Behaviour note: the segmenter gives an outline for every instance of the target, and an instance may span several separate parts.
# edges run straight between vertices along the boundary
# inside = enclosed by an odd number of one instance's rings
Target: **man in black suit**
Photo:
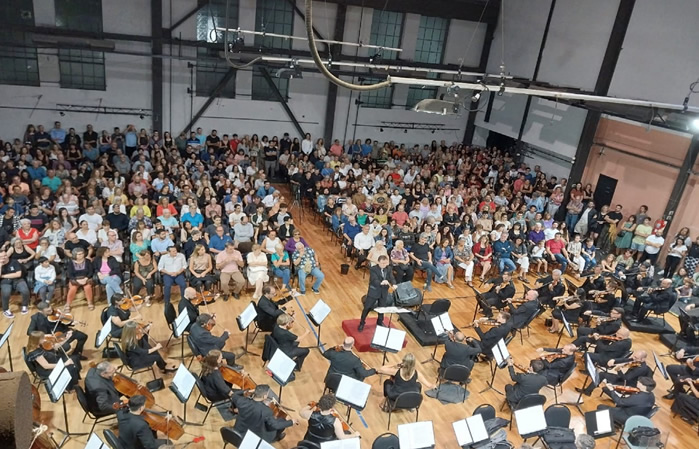
[[[179,301],[178,306],[178,313],[180,313],[186,309],[190,322],[185,331],[190,331],[200,314],[197,306],[196,306],[190,301],[195,298],[197,293],[193,287],[187,287],[184,292],[183,298]]]
[[[578,336],[572,343],[579,348],[586,348],[586,345],[595,342],[591,337],[592,334],[605,335],[613,335],[621,328],[624,312],[623,308],[616,307],[610,311],[608,319],[601,317],[597,318],[597,324],[595,328],[587,327],[578,327],[577,334]]]
[[[659,289],[648,294],[643,294],[637,297],[632,310],[632,314],[636,317],[633,321],[640,322],[644,320],[651,311],[658,312],[669,311],[671,307],[677,299],[677,295],[672,289],[672,280],[666,278],[661,281]]]
[[[230,366],[238,370],[243,370],[242,366],[235,364],[236,357],[233,353],[222,350],[226,343],[230,334],[226,328],[221,336],[217,337],[212,334],[210,330],[215,324],[214,318],[210,315],[205,313],[200,315],[190,330],[190,335],[193,342],[203,356],[209,353],[210,350],[215,349],[221,350],[226,363]]]
[[[257,306],[258,318],[257,316],[258,325],[262,331],[269,332],[273,329],[277,319],[277,317],[285,313],[285,308],[279,307],[289,301],[288,298],[284,298],[276,302],[272,300],[276,294],[276,288],[272,285],[267,286],[263,287],[263,294],[258,301]]]
[[[699,379],[699,358],[696,356],[699,355],[699,347],[689,346],[677,351],[673,356],[681,363],[666,366],[666,370],[673,383],[673,387],[668,394],[663,397],[667,399],[673,399],[677,393],[685,392],[683,379]]]
[[[98,417],[117,413],[113,406],[115,403],[120,401],[121,395],[116,389],[112,378],[116,371],[116,367],[107,361],[100,363],[95,367],[89,369],[85,379],[85,391],[87,398],[89,410]]]
[[[168,441],[164,439],[156,439],[155,434],[143,417],[140,416],[145,409],[146,398],[141,395],[135,395],[130,398],[128,404],[128,410],[117,413],[119,434],[118,439],[122,447],[132,449],[158,449]]]
[[[298,336],[290,331],[294,323],[293,317],[285,313],[277,318],[276,324],[272,331],[272,336],[277,343],[279,348],[290,358],[296,362],[296,370],[300,372],[305,359],[310,353],[308,348],[299,347],[300,341],[311,333],[308,327],[302,335]]]
[[[634,386],[640,377],[653,377],[653,372],[646,363],[648,353],[644,350],[639,350],[633,352],[629,358],[619,359],[612,359],[607,364],[608,370],[599,374],[601,380],[603,380],[614,385],[621,385]],[[594,383],[590,383],[584,391],[576,387],[577,392],[583,391],[583,393],[589,396],[595,388]]]
[[[542,361],[536,359],[531,361],[528,373],[516,373],[514,369],[514,361],[511,356],[508,360],[508,370],[511,378],[515,383],[511,385],[509,384],[505,386],[505,393],[506,399],[512,411],[519,401],[525,396],[531,394],[538,394],[541,389],[547,384],[547,378],[540,373],[544,370],[544,365]]]
[[[512,326],[509,313],[501,310],[496,317],[496,321],[499,325],[494,326],[486,332],[483,332],[480,328],[480,321],[474,321],[474,328],[480,338],[480,345],[484,354],[491,355],[492,348],[497,344],[500,339],[504,339],[512,330]]]
[[[554,269],[551,275],[537,280],[534,288],[539,292],[539,301],[546,306],[553,307],[554,303],[552,298],[562,296],[565,294],[565,287],[563,282],[561,270]]]
[[[389,260],[388,256],[379,256],[377,265],[370,268],[370,278],[368,291],[364,300],[364,306],[357,331],[362,332],[365,326],[365,321],[369,312],[378,306],[383,307],[388,305],[389,291],[389,287],[396,288],[396,282],[392,270],[388,268]],[[378,313],[377,325],[383,325],[383,314]]]
[[[270,443],[281,440],[285,437],[284,429],[294,425],[298,425],[298,421],[294,420],[280,418],[276,418],[272,410],[264,402],[270,394],[270,387],[267,384],[257,385],[252,398],[245,396],[243,390],[236,391],[231,399],[234,407],[238,412],[236,421],[233,430],[244,436],[249,429],[262,439]]]
[[[612,419],[616,425],[623,426],[628,418],[635,415],[648,416],[655,404],[655,397],[652,392],[656,385],[655,381],[650,377],[640,377],[635,385],[629,385],[638,388],[640,392],[623,397],[618,393],[608,386],[606,380],[600,384],[602,391],[610,397],[616,406],[610,409]],[[609,407],[601,406],[597,410]]]
[[[630,337],[630,331],[625,328],[621,328],[609,339],[602,338],[597,334],[593,334],[592,337],[596,346],[593,354],[590,354],[591,360],[596,364],[600,366],[605,366],[610,360],[622,358],[631,350],[632,344]]]
[[[482,294],[482,298],[492,307],[499,309],[503,308],[506,301],[514,296],[516,290],[512,281],[512,276],[511,272],[505,272],[499,277],[497,277],[486,282],[493,284],[489,291]],[[485,309],[484,312],[487,316],[492,316],[492,311],[489,309]]]
[[[560,348],[540,348],[536,351],[540,353],[547,352],[551,354],[542,355],[540,358],[544,365],[544,370],[539,373],[546,377],[549,385],[557,385],[575,364],[575,352],[577,348],[574,344],[567,344]],[[560,357],[553,358],[550,360],[546,358],[553,355],[560,355]]]
[[[47,335],[51,335],[55,332],[62,332],[67,338],[61,347],[69,353],[72,342],[77,342],[73,353],[80,355],[80,360],[88,360],[82,354],[87,338],[86,334],[77,330],[73,329],[62,323],[50,322],[47,317],[52,314],[53,309],[48,302],[40,302],[37,306],[38,312],[32,315],[27,331],[27,335],[31,335],[32,331],[40,331]]]
[[[326,375],[326,384],[329,374],[336,374],[345,375],[360,381],[363,381],[365,378],[376,374],[376,370],[372,368],[370,369],[365,368],[363,362],[351,351],[355,341],[353,337],[346,337],[341,348],[332,348],[325,351],[322,355],[331,362]]]
[[[471,370],[475,362],[475,357],[482,352],[482,348],[480,342],[472,338],[466,338],[462,332],[456,332],[450,331],[445,342],[445,350],[440,363],[439,372],[440,376],[450,365],[462,365]]]
[[[524,301],[520,305],[515,307],[511,299],[507,300],[513,328],[518,329],[522,328],[532,316],[539,308],[538,296],[539,294],[537,290],[529,289],[526,293],[523,299]]]
[[[601,291],[605,289],[605,283],[604,278],[602,275],[602,268],[599,264],[594,266],[592,275],[588,276],[580,288],[584,289],[587,296],[596,291]]]

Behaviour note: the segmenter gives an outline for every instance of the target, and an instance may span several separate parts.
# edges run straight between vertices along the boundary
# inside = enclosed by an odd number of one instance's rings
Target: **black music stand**
[[[457,421],[452,424],[459,446],[463,449],[469,449],[475,446],[481,446],[490,441],[490,437],[487,429],[485,426],[482,415],[478,414],[472,415],[474,416]]]
[[[103,442],[100,437],[96,434],[95,433],[91,433],[86,445],[83,449],[110,449],[110,446]]]
[[[14,326],[14,322],[12,322],[3,334],[0,334],[0,349],[3,345],[7,344],[8,352],[8,357],[9,361],[10,371],[14,371],[13,366],[12,358],[11,347],[9,340],[12,331]]]
[[[184,341],[185,339],[183,335],[190,323],[189,313],[188,315],[186,308],[183,308],[179,315],[176,318],[172,325],[172,334],[174,338],[179,338],[181,341],[181,358],[184,359]]]
[[[556,348],[558,348],[562,339],[563,331],[564,330],[568,333],[569,337],[573,338],[574,336],[571,325],[570,324],[563,313],[561,313],[561,315],[563,326],[559,332],[557,343],[555,347]]]
[[[257,316],[257,313],[255,303],[251,301],[250,303],[236,319],[237,324],[240,331],[245,331],[245,339],[244,354],[248,354],[256,356],[260,355],[249,351],[248,352],[249,332],[249,326]]]
[[[651,351],[653,352],[653,356],[655,363],[655,367],[653,370],[653,374],[655,374],[656,370],[659,370],[661,374],[665,380],[669,380],[669,376],[667,372],[666,368],[659,358],[655,351]]]
[[[59,361],[53,369],[44,385],[45,385],[48,395],[52,403],[62,401],[62,406],[64,414],[64,420],[65,430],[56,427],[57,431],[63,434],[63,438],[58,445],[59,448],[63,447],[68,440],[74,436],[80,436],[89,435],[86,433],[76,433],[70,432],[65,397],[64,393],[68,385],[72,379],[72,375],[67,369],[63,361],[60,358]]]
[[[596,439],[604,438],[615,435],[615,431],[611,416],[610,410],[608,407],[607,409],[595,410],[588,412],[584,414],[586,426],[586,433]]]
[[[476,298],[477,306],[474,311],[473,321],[475,321],[477,317],[479,309],[480,310],[484,311],[484,315],[488,316],[492,316],[492,308],[488,302],[483,298],[482,293],[477,290],[473,287],[472,288],[476,293]],[[486,313],[485,310],[488,310],[490,314]]]
[[[398,353],[402,348],[405,340],[406,332],[399,329],[381,326],[377,325],[370,347],[383,352],[382,367],[387,362],[387,352]]]
[[[203,426],[203,423],[187,422],[187,403],[190,397],[196,383],[196,378],[185,366],[183,363],[179,365],[171,384],[169,387],[183,406],[183,419],[185,425],[190,425]]]
[[[348,425],[351,425],[350,419],[351,415],[351,410],[354,409],[359,411],[363,410],[366,406],[371,389],[371,385],[352,378],[343,374],[342,376],[335,395],[338,401],[347,406],[347,416],[346,420]]]
[[[331,308],[320,298],[316,303],[310,310],[307,316],[313,325],[317,327],[317,343],[316,347],[320,349],[322,345],[321,340],[321,324],[327,317],[331,313]]]
[[[277,349],[269,361],[266,368],[271,376],[279,385],[279,392],[278,397],[280,404],[281,402],[283,387],[287,385],[292,374],[296,366],[296,362],[285,354],[281,349]]]
[[[448,311],[438,316],[431,318],[431,322],[438,340],[434,347],[433,352],[429,358],[420,363],[425,364],[433,361],[438,362],[436,358],[436,352],[439,345],[439,338],[442,336],[446,336],[449,332],[454,331],[454,327],[450,318]]]
[[[584,414],[581,408],[581,404],[583,403],[582,398],[583,393],[588,384],[588,379],[596,386],[600,383],[599,374],[592,361],[589,355],[590,354],[585,353],[585,367],[587,374],[584,382],[582,387],[581,387],[579,395],[575,402],[571,403],[560,403],[563,405],[573,405],[583,416]]]
[[[494,361],[495,359],[495,364],[491,370],[491,380],[486,382],[487,387],[478,393],[482,394],[487,391],[492,390],[499,394],[504,396],[504,393],[494,388],[494,380],[496,376],[497,370],[505,367],[510,356],[504,339],[500,339],[496,345],[491,350]]]

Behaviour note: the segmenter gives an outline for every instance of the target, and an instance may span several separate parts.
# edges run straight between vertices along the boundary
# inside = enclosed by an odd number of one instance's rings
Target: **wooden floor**
[[[322,263],[326,276],[320,295],[310,293],[298,299],[306,312],[320,297],[332,307],[332,312],[323,326],[323,341],[330,346],[339,344],[344,337],[341,327],[342,320],[360,317],[360,298],[366,291],[368,280],[352,268],[347,276],[340,275],[340,248],[331,243],[329,236],[307,210],[303,217],[298,209],[292,209],[295,219],[305,238],[316,251]],[[488,364],[475,365],[469,387],[470,396],[464,404],[444,405],[426,396],[420,411],[420,420],[433,420],[438,448],[458,448],[451,422],[470,416],[479,404],[493,404],[498,410],[505,398],[492,390],[480,395],[490,377]],[[323,389],[323,380],[328,364],[317,349],[313,349],[297,379],[283,390],[283,404],[297,411],[311,400],[317,400]],[[668,448],[688,448],[696,446],[697,438],[690,425],[679,419],[671,418],[669,401],[660,398],[671,384],[657,375],[656,395],[660,410],[652,420],[669,436]],[[380,411],[379,404],[382,399],[381,379],[377,375],[367,379],[373,388],[366,408],[360,416],[352,412],[352,426],[362,434],[362,448],[370,448],[374,438],[387,431],[387,414]],[[450,314],[455,325],[462,326],[472,321],[474,306],[473,291],[459,278],[455,291],[435,283],[433,293],[428,293],[426,303],[441,298],[468,297],[453,301]],[[219,302],[211,305],[211,311],[217,313],[218,324],[213,333],[220,334],[225,328],[233,331],[227,350],[238,348],[244,344],[244,334],[237,331],[235,318],[252,299],[250,290],[239,301]],[[517,338],[508,347],[518,363],[525,364],[536,355],[535,348],[555,345],[557,337],[547,333],[544,324],[548,312],[533,323],[531,336],[521,344]],[[212,412],[203,427],[187,426],[187,433],[178,443],[189,441],[196,436],[203,435],[206,439],[204,443],[191,444],[191,448],[207,448],[222,447],[219,428],[227,425],[216,411]],[[100,352],[93,349],[94,336],[99,327],[99,308],[89,313],[85,304],[77,303],[73,311],[77,319],[87,321],[86,333],[91,337],[85,351],[91,361],[100,361]],[[26,344],[25,332],[30,316],[17,314],[12,342],[14,370],[27,369],[19,356],[21,347]],[[154,322],[153,337],[164,343],[169,335],[162,312],[162,304],[142,309],[146,318]],[[51,404],[42,390],[42,421],[50,427],[63,428],[63,411],[59,404]],[[71,432],[88,432],[89,424],[81,424],[83,413],[75,397],[68,394],[67,401]],[[264,373],[260,357],[247,355],[239,359],[256,382],[275,384]],[[667,351],[655,335],[633,334],[633,348],[663,353]],[[405,352],[413,352],[418,360],[430,358],[433,347],[421,347],[408,333],[408,344],[401,354],[389,355],[389,363],[396,363]],[[158,404],[171,409],[181,417],[183,408],[168,389],[155,393]],[[573,388],[582,385],[585,376],[577,371],[565,385],[561,401],[574,401],[578,395]],[[302,421],[300,425],[289,429],[287,438],[274,446],[280,448],[292,448],[303,436],[307,425]],[[415,421],[415,414],[401,410],[393,415],[390,431],[395,433],[397,424]],[[600,397],[597,389],[581,408],[586,411],[593,410],[600,404],[610,402]],[[579,432],[584,432],[584,420],[580,413],[572,408],[572,426]],[[436,379],[437,363],[419,365],[420,372],[429,378]],[[200,421],[205,414],[194,407],[191,399],[186,416],[189,421]],[[74,437],[64,447],[70,449],[83,448],[88,437]],[[381,355],[374,353],[361,354],[364,361],[373,366],[381,364]],[[499,371],[494,384],[501,392],[509,379],[506,371]],[[258,337],[250,348],[251,352],[261,353],[263,339]],[[294,331],[299,335],[308,324],[303,318],[297,320]],[[7,351],[4,347],[0,352],[0,364],[9,369]],[[172,357],[179,356],[180,348],[178,340],[168,348]],[[598,448],[614,447],[615,442],[608,439],[598,441]],[[516,445],[521,442],[514,428],[509,434],[509,440]],[[547,406],[554,402],[552,391],[545,389],[541,391],[549,398]],[[4,330],[10,321],[0,317],[0,330]],[[312,332],[305,343],[310,347],[315,341]],[[150,380],[148,373],[137,377],[145,382]],[[676,318],[668,316],[671,324],[677,328]],[[508,418],[509,413],[506,409],[498,415]],[[167,375],[165,381],[167,387],[173,375]],[[439,360],[443,349],[439,348],[436,355]],[[523,291],[522,285],[517,283],[518,293]],[[98,425],[97,430],[100,435],[104,426]],[[476,335],[470,328],[466,335]],[[341,404],[338,408],[342,414],[345,409]],[[672,363],[672,359],[664,358],[665,363]],[[566,335],[564,343],[570,340]]]

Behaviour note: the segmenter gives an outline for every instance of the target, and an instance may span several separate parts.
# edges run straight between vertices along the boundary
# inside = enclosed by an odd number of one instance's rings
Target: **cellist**
[[[224,359],[221,351],[216,349],[211,349],[202,360],[202,370],[200,376],[203,389],[202,393],[210,402],[216,402],[231,398],[234,392],[230,385],[225,381],[219,368],[222,364]]]
[[[119,441],[124,448],[135,449],[157,449],[169,442],[164,439],[156,439],[155,433],[146,421],[141,415],[145,409],[146,398],[141,395],[135,395],[128,400],[128,409],[118,414]]]
[[[301,409],[299,413],[302,419],[308,419],[308,428],[303,440],[310,441],[319,444],[323,442],[356,437],[360,436],[359,432],[353,432],[346,434],[343,428],[342,423],[333,407],[336,402],[335,396],[331,394],[326,394],[321,397],[316,405],[310,404]]]
[[[89,410],[96,416],[106,416],[117,412],[113,405],[121,400],[121,395],[117,390],[112,379],[116,371],[116,367],[107,361],[100,363],[95,367],[89,369],[85,379],[85,391]]]

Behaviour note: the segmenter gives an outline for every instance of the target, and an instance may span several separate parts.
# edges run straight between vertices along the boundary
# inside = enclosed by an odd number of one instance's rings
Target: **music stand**
[[[315,347],[321,348],[321,324],[327,317],[331,313],[331,308],[320,298],[313,307],[309,310],[308,316],[313,325],[317,326],[317,346]]]
[[[256,356],[259,356],[259,354],[253,353],[248,350],[249,330],[249,326],[257,316],[257,313],[255,303],[251,301],[249,305],[242,311],[240,315],[236,317],[236,321],[238,325],[240,332],[244,330],[246,334],[245,339],[244,353]]]
[[[94,433],[91,433],[89,438],[84,448],[85,449],[109,449],[108,445],[102,441],[98,435]]]
[[[559,333],[558,339],[555,348],[558,348],[562,339],[563,331],[564,330],[568,333],[569,337],[573,338],[574,336],[572,328],[570,324],[563,313],[561,313],[561,316],[563,325]]]
[[[59,359],[49,376],[47,380],[44,384],[46,388],[49,397],[52,403],[56,403],[61,399],[64,417],[65,430],[58,428],[55,429],[64,435],[58,446],[60,449],[72,436],[80,436],[87,435],[87,433],[74,433],[70,432],[65,398],[64,393],[72,379],[72,375],[67,369],[62,359]]]
[[[340,440],[328,441],[320,443],[320,449],[361,449],[359,437],[354,437]]]
[[[183,335],[190,323],[191,322],[186,308],[183,308],[173,323],[172,328],[173,337],[181,339],[181,358],[184,359],[184,340]]]
[[[583,402],[582,401],[582,396],[584,391],[588,384],[588,379],[592,382],[595,387],[599,384],[599,374],[589,354],[587,352],[584,357],[585,357],[585,367],[587,374],[585,380],[581,389],[578,397],[575,402],[571,403],[561,403],[564,405],[573,405],[583,416],[584,414],[580,406]]]
[[[281,401],[283,387],[288,384],[290,376],[291,376],[296,366],[296,362],[285,354],[282,350],[278,348],[269,361],[267,365],[267,369],[271,375],[271,376],[280,386],[278,397],[280,403]]]
[[[190,397],[196,383],[196,378],[182,363],[179,366],[169,388],[183,405],[184,410],[183,415],[184,424],[202,426],[202,423],[187,422],[187,403]]]
[[[492,389],[492,390],[501,395],[505,394],[493,387],[494,381],[498,369],[507,366],[507,360],[509,359],[510,355],[505,342],[504,339],[500,339],[494,347],[491,350],[493,357],[495,361],[495,365],[492,370],[491,374],[492,374],[490,382],[485,382],[488,386],[479,393],[481,394]]]
[[[676,352],[678,344],[682,335],[678,332],[675,337],[675,341],[669,351],[660,355],[662,356],[672,356]],[[684,320],[691,323],[691,318],[689,314],[685,311],[683,307],[678,307],[678,319],[681,324],[683,319]]]
[[[543,407],[542,405],[539,405],[517,410],[514,410],[514,418],[516,422],[518,431],[521,437],[525,440],[529,438],[542,435],[546,431],[547,425]]]
[[[244,436],[238,448],[239,449],[275,449],[272,445],[268,443],[253,432],[248,430]]]
[[[658,355],[653,350],[653,357],[656,365],[654,369],[653,370],[653,374],[655,374],[656,370],[659,370],[664,379],[667,380],[670,378],[664,365],[659,359]]]
[[[112,322],[110,317],[105,322],[101,329],[97,332],[95,343],[95,349],[100,348],[105,341],[108,340],[111,334],[112,326]]]
[[[0,337],[0,349],[6,343],[7,343],[10,371],[13,371],[13,366],[11,348],[9,340],[12,331],[14,326],[14,321],[8,327],[4,333]]]
[[[610,409],[606,409],[596,410],[585,413],[586,433],[596,439],[603,438],[615,435],[615,432],[611,416]]]
[[[347,423],[350,424],[351,409],[362,411],[365,407],[371,390],[371,385],[360,381],[345,375],[342,375],[335,395],[338,401],[347,406]]]
[[[446,335],[455,329],[450,318],[448,311],[438,316],[431,318],[431,322],[435,332],[435,334],[438,338],[441,336]],[[436,358],[436,354],[437,348],[440,344],[436,343],[433,352],[430,358],[425,360],[420,363],[424,364],[433,361],[437,362]]]
[[[400,449],[427,449],[435,447],[435,441],[434,430],[432,421],[424,421],[398,425],[397,430],[398,430],[399,444]]]
[[[485,442],[490,441],[490,437],[486,427],[485,426],[482,415],[477,414],[467,418],[452,423],[452,424],[459,446],[463,449],[471,448],[475,445],[480,445]]]
[[[370,347],[383,352],[382,367],[386,362],[388,352],[397,353],[402,349],[406,334],[406,332],[399,329],[381,326],[377,325],[371,342]]]
[[[475,321],[479,310],[483,310],[484,311],[484,315],[488,316],[492,316],[492,310],[490,304],[483,298],[482,293],[475,289],[475,287],[471,287],[476,294],[475,299],[476,297],[477,306],[474,311],[473,321]],[[489,314],[485,312],[487,309]]]

